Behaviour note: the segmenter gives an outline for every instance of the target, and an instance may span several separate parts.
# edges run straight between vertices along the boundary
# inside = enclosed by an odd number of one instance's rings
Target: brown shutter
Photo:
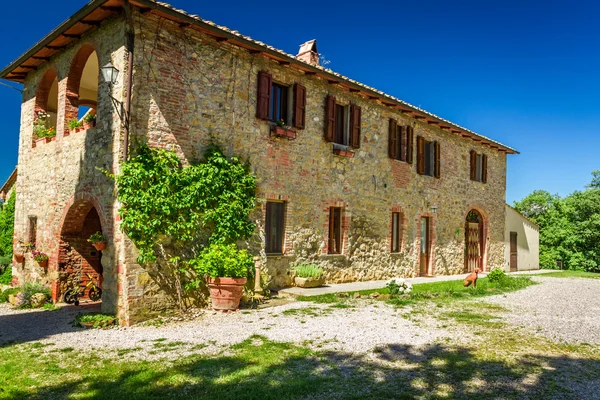
[[[390,158],[395,159],[396,159],[397,155],[396,156],[397,148],[397,121],[394,119],[390,119],[389,121],[389,125],[388,148],[388,153]]]
[[[476,174],[476,169],[477,155],[476,151],[472,150],[470,152],[470,179],[472,180],[476,180],[477,175]]]
[[[487,183],[487,157],[484,153],[482,156],[482,181],[483,183]]]
[[[336,100],[334,96],[328,95],[326,99],[325,115],[325,119],[324,123],[325,127],[324,137],[327,142],[333,142],[335,138],[335,116]]]
[[[440,167],[441,169],[440,160],[441,156],[440,151],[440,145],[438,141],[434,142],[435,161],[434,170],[434,174],[435,178],[440,178]]]
[[[414,140],[414,131],[413,127],[409,126],[407,126],[407,157],[406,161],[410,164],[414,163],[413,162]]]
[[[269,73],[264,71],[260,71],[258,75],[258,81],[257,104],[257,110],[256,117],[262,119],[269,120],[269,115],[270,101],[272,82],[272,77]]]
[[[294,89],[294,101],[295,99],[294,107],[294,113],[293,124],[295,128],[301,129],[305,129],[306,107],[306,89],[303,85],[296,83]]]
[[[350,106],[350,137],[349,143],[350,147],[356,149],[360,148],[361,123],[361,107],[354,104]]]
[[[421,136],[417,136],[417,173],[423,175],[425,172],[425,142],[423,137]]]
[[[406,162],[407,160],[407,126],[401,126],[399,130],[398,140],[400,141],[400,160]]]

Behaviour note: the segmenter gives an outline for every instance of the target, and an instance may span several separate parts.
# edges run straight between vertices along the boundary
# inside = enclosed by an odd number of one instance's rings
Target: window
[[[28,237],[28,242],[33,244],[34,245],[36,244],[37,238],[37,217],[35,216],[29,216]]]
[[[360,148],[361,120],[361,108],[355,104],[343,105],[337,103],[335,97],[331,96],[327,96],[325,109],[326,113],[325,124],[325,141],[344,146],[348,146],[355,149]]]
[[[279,121],[283,120],[287,125],[288,121],[288,87],[277,83],[272,83],[272,91],[270,101],[270,109],[269,116],[272,121]]]
[[[266,207],[265,237],[266,245],[266,253],[275,254],[279,254],[283,253],[283,247],[285,232],[285,202],[274,202],[268,201]]]
[[[401,222],[402,224],[401,215],[399,212],[392,212],[392,234],[391,253],[397,253],[401,251],[402,234],[401,229]]]
[[[393,159],[406,162],[412,165],[413,157],[413,135],[414,129],[410,126],[398,126],[397,121],[393,119],[390,119],[388,145],[389,157]]]
[[[304,129],[305,125],[306,109],[306,89],[303,85],[296,83],[293,88],[293,92],[291,86],[273,82],[272,75],[262,70],[258,75],[257,112],[256,117],[264,120],[277,121],[283,120],[285,124],[300,129]]]
[[[341,254],[342,246],[342,209],[339,207],[330,207],[329,224],[329,254]]]
[[[485,183],[487,182],[487,156],[484,154],[479,154],[475,151],[473,149],[470,153],[470,174],[471,180],[480,182]]]
[[[421,175],[432,176],[436,178],[440,178],[440,146],[438,141],[426,141],[423,137],[419,136],[417,138],[417,172]]]

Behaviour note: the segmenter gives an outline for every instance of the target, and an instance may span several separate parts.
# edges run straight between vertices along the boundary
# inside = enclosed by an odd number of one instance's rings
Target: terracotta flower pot
[[[15,253],[14,256],[15,261],[19,263],[22,263],[24,260],[24,254],[21,254]]]
[[[247,282],[247,278],[209,278],[207,283],[209,288],[212,306],[213,310],[225,311],[238,309],[244,286]]]
[[[318,287],[322,286],[325,282],[325,280],[324,276],[322,276],[318,278],[308,278],[298,277],[298,276],[294,278],[294,282],[297,287],[306,288],[311,288]]]
[[[47,260],[39,261],[38,264],[42,269],[46,269],[48,265],[48,260],[46,259]]]
[[[97,251],[101,251],[105,249],[106,247],[106,243],[104,242],[99,242],[95,243],[92,243],[92,244],[96,249]]]
[[[96,124],[95,121],[89,122],[85,122],[84,120],[83,125],[83,129],[85,130],[93,128]]]

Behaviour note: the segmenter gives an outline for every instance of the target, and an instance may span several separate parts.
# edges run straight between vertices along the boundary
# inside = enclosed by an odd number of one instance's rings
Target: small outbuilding
[[[507,204],[506,209],[505,238],[505,271],[510,272],[539,269],[539,225],[529,219]]]

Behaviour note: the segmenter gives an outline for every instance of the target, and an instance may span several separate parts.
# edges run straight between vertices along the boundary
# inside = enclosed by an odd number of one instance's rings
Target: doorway
[[[430,255],[431,245],[430,228],[431,224],[430,221],[430,217],[422,217],[420,229],[421,233],[420,252],[420,276],[426,276],[430,275],[429,270]]]
[[[516,272],[518,268],[517,262],[518,258],[518,248],[517,243],[518,236],[517,232],[510,232],[510,271],[512,272]]]
[[[475,210],[471,210],[467,215],[465,223],[465,272],[472,272],[476,269],[479,269],[482,273],[484,270],[484,265],[483,260],[484,248],[483,219],[480,213]]]

